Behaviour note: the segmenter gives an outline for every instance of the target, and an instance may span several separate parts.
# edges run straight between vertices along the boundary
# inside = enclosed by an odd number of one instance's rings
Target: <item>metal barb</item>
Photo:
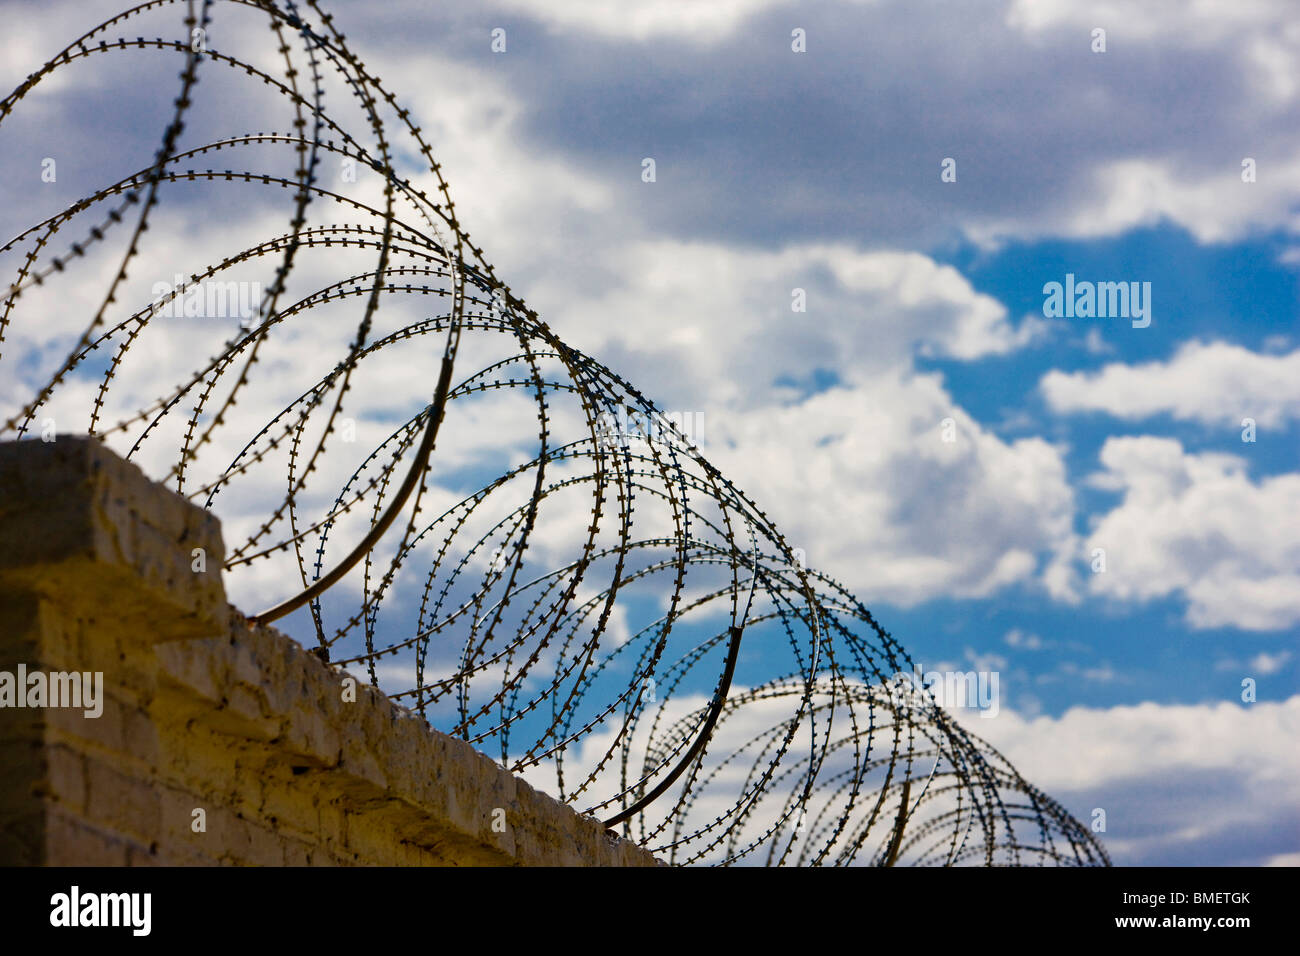
[[[1107,864],[1092,834],[923,693],[903,700],[890,680],[912,660],[847,589],[805,566],[764,512],[703,457],[698,412],[668,415],[610,369],[561,340],[501,279],[461,224],[440,167],[410,114],[355,55],[317,0],[151,0],[87,28],[0,102],[0,131],[37,88],[45,97],[77,95],[50,79],[74,66],[134,84],[118,100],[175,96],[156,141],[101,165],[127,174],[85,186],[79,199],[17,232],[0,253],[0,354],[31,399],[0,412],[0,437],[26,437],[57,412],[62,431],[81,426],[221,518],[229,546],[219,561],[235,600],[276,602],[250,623],[280,622],[331,667],[361,671],[396,703],[673,863],[810,865]],[[58,362],[4,354],[6,335],[27,342],[72,301],[85,320]],[[207,137],[197,121],[209,97],[254,103],[285,127]],[[173,75],[181,62],[179,92],[137,78]],[[211,249],[208,264],[181,258],[194,248]],[[431,405],[427,386],[435,362],[441,362]],[[182,207],[203,217],[163,216]]]

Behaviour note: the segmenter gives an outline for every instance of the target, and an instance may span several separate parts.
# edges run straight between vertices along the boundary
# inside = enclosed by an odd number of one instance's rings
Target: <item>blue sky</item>
[[[667,409],[703,413],[706,454],[776,520],[811,564],[847,584],[926,668],[999,671],[1004,713],[967,723],[1082,819],[1108,807],[1107,845],[1117,863],[1300,864],[1300,687],[1300,337],[1296,320],[1300,271],[1300,39],[1292,3],[1018,0],[829,3],[524,0],[459,5],[332,3],[341,30],[425,126],[465,223],[514,290],[572,345],[600,359]],[[109,124],[89,87],[3,145],[8,162],[44,155],[41,122],[63,124],[69,142],[151,140],[157,103]],[[1045,318],[1043,285],[1070,273],[1081,280],[1150,282],[1152,325],[1138,329],[1122,318]],[[10,88],[42,60],[70,3],[49,3],[0,40]],[[212,101],[206,123],[236,122],[241,100]],[[36,202],[12,179],[0,195],[12,210]],[[90,152],[69,147],[69,196]],[[1091,553],[1104,545],[1109,568],[1095,575]],[[1242,679],[1257,681],[1257,701],[1241,701]],[[492,29],[505,29],[506,52],[491,52]],[[807,312],[791,312],[793,289],[806,291]],[[806,53],[791,50],[791,30],[806,31]],[[941,162],[956,159],[956,182],[941,181]],[[1257,421],[1256,441],[1241,441],[1245,417]],[[958,440],[942,442],[942,420],[952,417]],[[655,182],[641,180],[644,158],[656,160]],[[1241,181],[1244,158],[1256,160],[1255,181]],[[1096,27],[1106,29],[1106,52],[1093,52]]]

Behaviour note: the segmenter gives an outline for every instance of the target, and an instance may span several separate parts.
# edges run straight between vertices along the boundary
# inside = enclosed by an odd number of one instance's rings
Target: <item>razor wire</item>
[[[507,286],[461,224],[428,136],[357,55],[316,0],[151,0],[90,27],[0,101],[0,126],[88,81],[130,83],[163,63],[181,70],[152,161],[127,165],[0,247],[5,280],[0,321],[0,366],[19,388],[0,391],[0,437],[28,438],[71,420],[223,520],[223,573],[232,592],[268,598],[252,627],[278,621],[333,666],[357,672],[437,729],[470,742],[510,770],[673,863],[797,865],[1097,865],[1109,860],[1091,833],[917,687],[897,679],[913,661],[858,600],[831,578],[809,569],[762,510],[706,460],[689,430],[603,364],[568,345]],[[224,128],[247,109],[281,129]],[[199,265],[184,247],[191,241],[221,253]],[[221,95],[194,106],[209,85]]]

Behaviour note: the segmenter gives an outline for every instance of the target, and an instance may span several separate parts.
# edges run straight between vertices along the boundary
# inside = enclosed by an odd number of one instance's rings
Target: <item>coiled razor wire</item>
[[[226,580],[234,596],[270,605],[252,624],[279,621],[337,667],[361,670],[394,700],[674,864],[1108,864],[1092,834],[906,679],[913,662],[863,605],[832,579],[807,569],[763,511],[705,460],[687,433],[617,374],[566,344],[502,282],[462,225],[424,133],[350,48],[316,0],[151,0],[93,26],[0,101],[0,123],[16,124],[23,104],[56,102],[66,86],[121,84],[122,124],[150,115],[152,89],[178,89],[152,162],[132,165],[105,145],[95,188],[4,244],[0,356],[10,367],[1,434],[19,438],[82,427],[224,520]],[[246,115],[274,118],[280,132],[237,128]]]

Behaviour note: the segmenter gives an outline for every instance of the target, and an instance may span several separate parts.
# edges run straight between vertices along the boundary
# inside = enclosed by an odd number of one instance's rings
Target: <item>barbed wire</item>
[[[5,269],[0,349],[33,393],[2,419],[1,433],[20,438],[72,419],[222,519],[228,540],[223,570],[233,593],[275,598],[250,624],[280,621],[336,667],[361,669],[394,700],[674,863],[839,865],[1109,863],[1093,835],[948,714],[925,689],[899,685],[913,661],[861,603],[833,579],[809,569],[761,509],[707,462],[690,430],[602,364],[566,344],[504,284],[463,227],[424,132],[360,60],[316,0],[151,0],[91,27],[0,101],[0,125],[57,74],[89,69],[103,82],[128,58],[129,96],[149,98],[135,77],[163,62],[181,66],[180,87],[152,162],[131,166],[0,246]],[[285,117],[289,129],[195,137],[244,114]],[[186,225],[156,242],[164,196]],[[215,262],[194,268],[189,243],[219,250]],[[52,341],[67,355],[33,377]],[[109,36],[150,24],[161,36]],[[213,12],[220,6],[223,42],[216,44]]]

